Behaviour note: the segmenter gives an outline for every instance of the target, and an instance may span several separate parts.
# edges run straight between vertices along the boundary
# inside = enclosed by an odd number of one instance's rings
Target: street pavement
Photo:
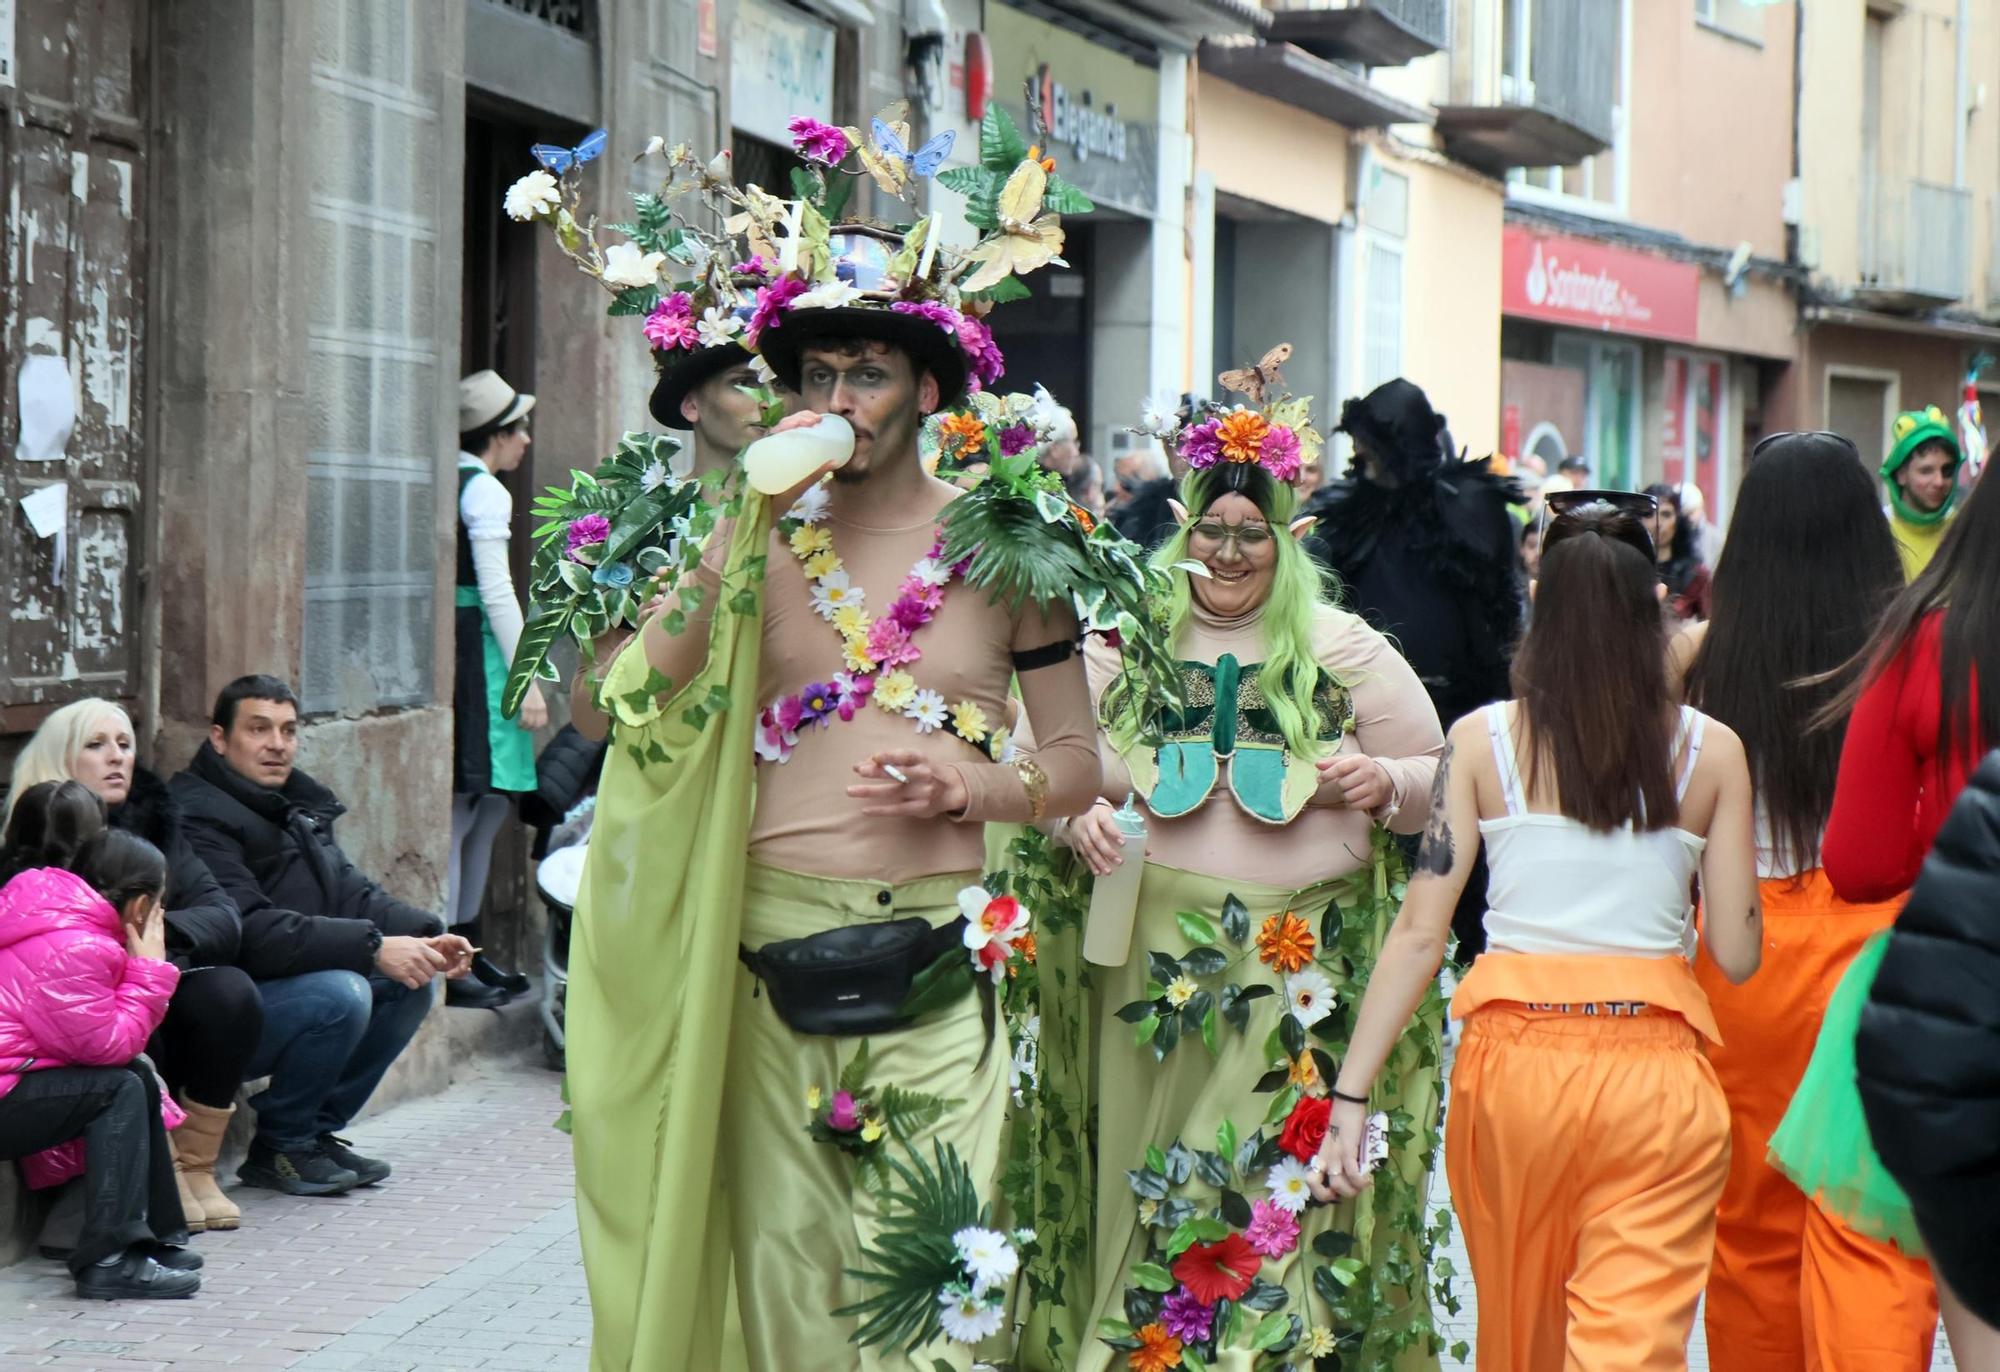
[[[0,1372],[22,1369],[296,1368],[304,1372],[586,1372],[590,1319],[576,1233],[567,1139],[550,1125],[561,1109],[557,1077],[531,1061],[502,1061],[437,1096],[396,1107],[352,1130],[357,1148],[393,1161],[398,1172],[388,1183],[332,1200],[303,1200],[238,1189],[246,1227],[197,1239],[206,1261],[204,1292],[190,1302],[78,1302],[61,1267],[35,1258],[0,1272]],[[1455,1234],[1450,1251],[1463,1312],[1444,1321],[1447,1344],[1473,1341],[1478,1306],[1462,1244]],[[1698,1324],[1688,1367],[1708,1372],[1707,1350]],[[1933,1369],[1955,1367],[1940,1335]],[[1440,1175],[1434,1200],[1449,1203]],[[1445,1368],[1474,1367],[1446,1357]]]

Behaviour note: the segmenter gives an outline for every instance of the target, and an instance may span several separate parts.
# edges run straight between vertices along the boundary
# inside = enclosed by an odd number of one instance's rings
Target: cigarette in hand
[[[887,763],[882,763],[882,769],[888,776],[899,784],[907,784],[909,780],[908,776],[895,766]]]

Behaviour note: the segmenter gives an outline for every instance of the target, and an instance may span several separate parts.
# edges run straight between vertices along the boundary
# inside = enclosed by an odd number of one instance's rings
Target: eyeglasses
[[[1753,459],[1773,444],[1781,440],[1799,438],[1825,439],[1834,442],[1859,455],[1858,446],[1848,436],[1832,431],[1820,430],[1816,431],[1779,431],[1765,436],[1754,445],[1750,455]]]
[[[1262,552],[1274,539],[1268,524],[1247,521],[1236,525],[1231,525],[1215,520],[1203,520],[1194,524],[1190,531],[1190,544],[1211,553],[1220,551],[1225,544],[1232,542],[1240,555],[1249,557]]]

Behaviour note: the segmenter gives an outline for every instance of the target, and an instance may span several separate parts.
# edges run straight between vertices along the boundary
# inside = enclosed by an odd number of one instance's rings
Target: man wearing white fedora
[[[531,442],[527,421],[536,397],[518,392],[495,371],[482,369],[459,382],[459,484],[457,545],[452,838],[449,919],[452,929],[479,946],[478,919],[495,841],[510,808],[505,795],[536,789],[533,731],[547,724],[548,710],[539,686],[531,686],[515,721],[504,717],[498,703],[525,619],[512,580],[508,551],[514,503],[498,475],[519,468]],[[498,967],[483,953],[474,958],[474,976],[447,984],[448,1005],[495,1009],[529,988],[524,975]]]

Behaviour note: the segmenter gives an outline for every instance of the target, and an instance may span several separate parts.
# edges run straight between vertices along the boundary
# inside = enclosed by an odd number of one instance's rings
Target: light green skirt
[[[1274,1146],[1300,1085],[1343,1057],[1362,992],[1402,896],[1399,860],[1380,841],[1370,868],[1302,892],[1147,865],[1130,956],[1122,967],[1100,970],[1097,1051],[1098,1159],[1094,1242],[1097,1270],[1090,1333],[1118,1336],[1120,1323],[1136,1332],[1163,1319],[1161,1303],[1182,1287],[1171,1271],[1193,1223],[1211,1226],[1223,1218],[1234,1242],[1246,1210],[1268,1211],[1272,1168],[1292,1159]],[[1255,1284],[1239,1301],[1212,1306],[1215,1341],[1191,1340],[1208,1368],[1243,1372],[1271,1361],[1251,1346],[1300,1351],[1317,1335],[1337,1339],[1344,1367],[1433,1370],[1438,1364],[1429,1301],[1431,1255],[1424,1203],[1438,1144],[1442,1001],[1434,985],[1381,1075],[1372,1104],[1391,1119],[1391,1154],[1360,1201],[1306,1207],[1288,1251],[1256,1255]],[[1278,930],[1289,912],[1312,939],[1304,974],[1316,972],[1332,987],[1332,1009],[1308,1032],[1279,1030],[1291,1007],[1284,976],[1260,956],[1259,933]],[[1079,1365],[1092,1372],[1126,1364],[1122,1347],[1093,1339]],[[1224,1003],[1255,986],[1271,992],[1237,1009],[1247,1028],[1233,1024]],[[1284,1237],[1250,1233],[1270,1247],[1284,1247]],[[1161,1026],[1175,1039],[1161,1057]]]
[[[880,1234],[881,1201],[858,1183],[855,1159],[808,1134],[808,1093],[816,1088],[829,1099],[862,1040],[798,1034],[785,1025],[747,972],[741,972],[736,1000],[721,1142],[729,1199],[737,1305],[751,1372],[794,1372],[815,1367],[863,1372],[932,1372],[935,1364],[969,1369],[972,1350],[940,1340],[911,1355],[896,1346],[853,1347],[857,1320],[830,1314],[874,1293],[848,1274]],[[982,1190],[997,1192],[1009,1052],[997,1025],[990,1035],[976,994],[914,1027],[868,1038],[868,1083],[953,1098],[958,1103],[914,1142],[926,1158],[934,1140],[954,1146]],[[976,873],[938,875],[897,886],[808,876],[751,865],[745,893],[741,940],[751,948],[832,928],[920,916],[939,926],[958,918],[957,893],[979,879]]]

